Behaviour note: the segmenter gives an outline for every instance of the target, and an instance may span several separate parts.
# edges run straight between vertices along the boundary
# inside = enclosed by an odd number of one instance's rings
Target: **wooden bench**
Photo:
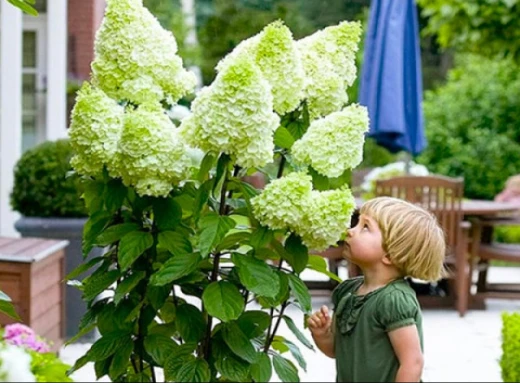
[[[0,290],[9,295],[23,323],[33,328],[36,333],[52,343],[52,351],[57,351],[63,343],[65,319],[64,310],[65,297],[64,272],[65,268],[64,259],[64,248],[68,245],[69,241],[34,238],[12,238],[0,237]],[[0,314],[0,327],[16,321],[4,315]]]

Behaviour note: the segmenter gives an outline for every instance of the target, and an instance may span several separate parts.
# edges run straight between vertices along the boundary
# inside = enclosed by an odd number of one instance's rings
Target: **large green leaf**
[[[258,299],[260,303],[261,303],[263,307],[274,307],[278,306],[289,298],[289,286],[288,277],[286,273],[282,271],[276,271],[279,278],[280,284],[280,288],[278,293],[275,298],[259,297]]]
[[[177,325],[181,336],[185,342],[198,342],[204,335],[206,325],[206,321],[205,321],[201,311],[196,307],[190,304],[183,304],[177,307]]]
[[[227,234],[217,247],[217,251],[220,252],[223,250],[230,250],[235,249],[243,244],[248,242],[251,238],[251,233],[245,231],[236,232],[231,234]]]
[[[8,2],[17,7],[24,12],[32,16],[38,16],[38,14],[37,10],[30,5],[28,4],[34,4],[29,0],[8,0]]]
[[[122,270],[128,269],[134,262],[140,256],[148,249],[152,246],[154,241],[151,233],[147,232],[132,232],[125,235],[121,240],[119,245],[118,256],[119,263]]]
[[[134,223],[124,223],[111,226],[107,228],[96,238],[95,243],[100,246],[106,246],[118,241],[127,234],[131,232],[137,231],[141,228],[138,224]]]
[[[300,237],[292,233],[285,242],[285,256],[287,261],[293,268],[296,273],[299,274],[304,270],[308,262],[308,251],[307,247],[303,244]]]
[[[324,257],[317,255],[309,255],[309,258],[307,266],[308,268],[323,274],[338,282],[342,282],[341,278],[335,274],[328,271],[327,267],[327,263]]]
[[[255,361],[251,366],[251,375],[255,382],[269,382],[271,378],[272,374],[272,369],[271,362],[267,354],[259,352]]]
[[[277,295],[280,289],[280,282],[277,274],[267,263],[250,256],[245,256],[234,254],[232,258],[234,263],[238,268],[238,274],[243,285],[249,290],[259,295],[273,298]]]
[[[219,319],[224,322],[236,319],[241,315],[245,305],[243,296],[235,285],[226,281],[218,281],[210,284],[205,290],[202,296],[203,304],[210,315]]]
[[[307,287],[301,279],[296,276],[292,275],[288,275],[289,279],[289,284],[290,288],[298,303],[303,312],[308,314],[312,311],[311,301],[311,297]]]
[[[104,260],[106,258],[102,257],[96,257],[91,259],[87,262],[82,263],[78,266],[65,277],[65,280],[69,281],[76,278],[77,277],[87,271],[98,263]]]
[[[295,139],[289,131],[288,129],[283,126],[279,126],[275,132],[274,137],[274,141],[275,145],[285,149],[290,149],[294,143]]]
[[[306,371],[307,365],[305,360],[299,348],[292,342],[280,336],[277,336],[278,340],[286,345],[288,349],[303,370]]]
[[[283,318],[289,328],[300,342],[305,346],[311,350],[314,350],[314,346],[312,344],[299,329],[291,318],[285,315],[284,314]]]
[[[130,338],[130,333],[121,331],[118,331],[107,334],[99,339],[94,343],[90,349],[87,354],[91,361],[98,361],[103,360],[115,354],[117,350],[124,346],[124,345]]]
[[[166,381],[173,382],[180,381],[177,376],[180,370],[184,364],[195,359],[196,358],[192,355],[194,348],[191,344],[183,344],[171,352],[169,356],[168,355],[164,367],[164,372]]]
[[[83,256],[87,257],[94,245],[95,240],[113,218],[112,214],[103,210],[95,212],[91,215],[85,224],[83,228],[83,239],[82,248]]]
[[[16,320],[22,320],[16,312],[14,307],[12,303],[9,301],[3,299],[1,300],[0,301],[0,313],[2,313]]]
[[[265,330],[269,327],[270,321],[270,316],[266,312],[258,310],[245,311],[238,319],[237,323],[240,328],[246,337],[250,339],[257,337],[263,334]]]
[[[159,229],[162,231],[175,229],[181,222],[182,214],[182,209],[178,202],[171,198],[158,198],[154,199],[153,206],[154,217],[155,223]]]
[[[175,256],[187,254],[192,253],[193,249],[188,237],[180,232],[172,231],[165,231],[159,233],[158,238],[158,242],[161,247],[166,249]]]
[[[166,336],[158,334],[148,334],[145,339],[144,346],[146,351],[159,366],[164,366],[166,359],[180,346],[170,338]]]
[[[110,271],[101,273],[93,274],[85,279],[83,283],[83,296],[86,301],[91,301],[113,284],[121,275],[119,270],[115,269]]]
[[[162,286],[188,275],[196,270],[198,265],[201,260],[200,254],[197,253],[193,254],[189,254],[177,255],[168,260],[156,273],[152,275],[151,282],[153,285]]]
[[[197,178],[199,182],[203,182],[207,179],[209,171],[210,171],[213,166],[214,163],[216,158],[215,157],[212,153],[208,152],[204,157],[202,161],[201,162],[198,173]]]
[[[248,380],[248,378],[250,367],[249,363],[236,356],[219,336],[213,338],[211,350],[215,361],[215,367],[224,379],[236,382],[244,382]]]
[[[202,184],[199,188],[197,192],[194,204],[194,217],[197,222],[200,215],[210,196],[214,183],[214,179],[209,179]]]
[[[219,215],[213,212],[206,215],[200,219],[199,224],[201,230],[199,240],[199,249],[203,257],[207,256],[211,252],[214,247],[220,243],[227,233],[230,230],[235,227],[235,221],[228,217]]]
[[[129,368],[130,358],[134,348],[134,344],[131,338],[128,337],[118,348],[113,356],[109,369],[109,376],[112,381],[116,381],[122,374],[126,373],[127,369]]]
[[[270,228],[264,226],[260,226],[254,231],[253,232],[251,236],[251,246],[255,248],[255,249],[259,249],[265,247],[273,238],[273,231],[269,229]]]
[[[143,271],[135,271],[130,275],[125,278],[117,287],[115,291],[114,300],[116,306],[128,293],[134,289],[137,285],[147,274]]]
[[[276,372],[280,379],[284,382],[300,382],[297,369],[292,362],[284,358],[277,354],[273,354],[273,365]]]
[[[253,345],[246,335],[242,331],[236,322],[230,322],[225,324],[222,331],[222,335],[225,342],[232,351],[237,355],[246,361],[252,363],[256,360],[256,351]]]
[[[177,373],[177,380],[180,382],[209,382],[211,378],[211,375],[209,367],[206,361],[202,359],[197,358],[197,359],[190,360],[183,364]]]
[[[119,179],[112,179],[106,184],[105,193],[104,191],[105,204],[108,211],[113,213],[120,209],[128,193],[128,190]]]
[[[313,186],[315,190],[323,191],[331,189],[330,188],[330,183],[329,178],[314,170],[311,166],[309,172],[312,177]]]

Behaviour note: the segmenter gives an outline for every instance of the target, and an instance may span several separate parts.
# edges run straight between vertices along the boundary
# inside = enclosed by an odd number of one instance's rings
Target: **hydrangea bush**
[[[66,373],[70,367],[59,360],[55,353],[50,352],[50,348],[46,341],[36,335],[32,329],[20,323],[8,325],[0,332],[0,382],[72,382]]]
[[[170,114],[179,99],[193,90],[193,76],[183,68],[172,34],[163,30],[139,0],[109,0],[102,25],[97,34],[91,82],[84,84],[73,109],[70,136],[76,154],[71,163],[85,184],[84,200],[90,215],[83,234],[83,250],[86,255],[94,245],[107,248],[105,255],[88,261],[68,276],[72,280],[91,267],[97,269],[84,280],[70,282],[80,288],[90,308],[80,326],[78,337],[96,327],[102,336],[72,368],[72,372],[93,361],[98,379],[107,375],[114,381],[156,381],[159,368],[167,381],[269,381],[275,372],[282,381],[298,381],[297,363],[305,370],[305,362],[297,345],[276,334],[283,321],[305,347],[313,347],[285,311],[289,305],[297,305],[306,315],[311,311],[311,297],[300,275],[307,267],[329,275],[324,258],[309,254],[335,245],[348,228],[355,204],[349,187],[338,182],[339,177],[359,164],[369,119],[364,107],[347,104],[346,90],[356,76],[354,59],[361,32],[358,22],[344,22],[295,42],[289,29],[279,20],[240,44],[217,65],[215,82],[200,91],[177,127]],[[278,166],[277,176],[261,192],[243,179],[266,167]]]

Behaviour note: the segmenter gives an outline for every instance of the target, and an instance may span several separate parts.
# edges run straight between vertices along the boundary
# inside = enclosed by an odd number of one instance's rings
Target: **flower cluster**
[[[267,185],[262,193],[251,200],[255,216],[262,225],[266,225],[273,229],[288,229],[300,235],[304,244],[313,250],[323,250],[337,242],[348,227],[355,208],[355,201],[350,190],[346,188],[326,191],[318,191],[312,190],[312,178],[304,173],[294,172],[282,178],[273,181]]]
[[[223,152],[231,155],[238,165],[242,167],[263,166],[267,163],[272,162],[274,145],[273,140],[274,131],[279,126],[279,118],[273,111],[273,100],[269,83],[265,79],[257,65],[246,56],[238,55],[235,60],[225,65],[219,73],[211,86],[203,89],[192,104],[192,110],[193,114],[183,119],[180,127],[181,135],[189,145],[198,147],[205,151]]]
[[[315,120],[311,123],[307,131],[301,139],[295,142],[292,148],[292,154],[297,162],[310,165],[318,172],[328,177],[339,177],[346,170],[356,167],[362,160],[362,151],[364,140],[364,134],[368,131],[369,121],[368,113],[365,106],[351,105],[338,112],[334,112],[323,118]]]
[[[221,71],[225,67],[236,60],[238,56],[247,56],[258,65],[264,77],[270,84],[273,97],[274,110],[280,115],[290,112],[296,109],[303,98],[303,93],[305,77],[299,52],[293,39],[291,31],[279,20],[268,25],[257,35],[243,41],[227,56],[218,64],[217,70]]]
[[[19,323],[15,323],[5,327],[1,335],[0,348],[0,382],[71,382],[72,380],[65,373],[71,367],[63,363],[57,358],[56,354],[52,353],[48,345],[44,340],[37,336],[33,329]]]
[[[85,83],[79,93],[73,111],[69,134],[75,154],[70,163],[79,174],[97,177],[106,169],[112,177],[121,177],[125,185],[134,187],[139,195],[167,196],[174,184],[186,178],[194,164],[189,147],[181,140],[177,129],[162,107],[161,101],[172,103],[194,88],[195,82],[194,76],[182,69],[182,61],[176,54],[176,43],[172,34],[162,29],[157,21],[142,4],[142,0],[109,0],[102,26],[97,35],[95,44],[96,58],[92,65],[93,73],[92,84]]]
[[[371,198],[374,194],[376,181],[379,180],[386,179],[407,174],[407,164],[403,161],[396,161],[398,162],[390,163],[381,167],[377,167],[371,170],[364,178],[361,188],[365,198]],[[408,165],[408,174],[415,176],[427,176],[429,173],[428,169],[423,165],[415,163],[411,160]]]
[[[359,22],[343,22],[335,26],[328,27],[300,40],[296,44],[301,56],[307,80],[305,95],[308,104],[310,117],[315,118],[340,110],[348,101],[346,90],[354,81],[356,77],[355,57],[360,39],[361,31],[361,26]]]
[[[156,18],[144,7],[141,0],[108,0],[104,21],[96,35],[95,48],[96,57],[92,65],[93,83],[99,87],[111,97],[118,100],[126,100],[138,104],[152,100],[159,101],[166,99],[172,104],[184,95],[192,91],[196,83],[196,79],[193,73],[187,72],[183,67],[182,59],[176,54],[177,48],[175,39],[172,33],[163,29]]]
[[[71,124],[69,130],[69,135],[72,148],[76,154],[71,160],[72,165],[80,174],[95,176],[101,173],[104,166],[109,166],[116,153],[123,124],[124,108],[108,96],[101,90],[93,87],[88,83],[84,83],[77,96],[76,103],[71,114]]]

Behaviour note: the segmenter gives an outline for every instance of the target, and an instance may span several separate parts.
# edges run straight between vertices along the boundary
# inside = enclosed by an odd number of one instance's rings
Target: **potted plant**
[[[16,165],[14,172],[14,185],[11,197],[11,204],[14,210],[18,211],[22,216],[15,224],[15,228],[24,237],[32,237],[62,239],[68,240],[70,244],[65,250],[66,264],[66,275],[83,261],[82,252],[82,236],[83,228],[87,219],[87,213],[77,178],[69,175],[71,170],[70,161],[72,153],[68,139],[53,141],[47,141],[25,152]],[[67,286],[66,291],[66,337],[69,338],[76,334],[81,317],[86,311],[86,305],[82,302],[80,293],[74,288]],[[100,253],[102,249],[96,248],[88,255],[92,257]]]

